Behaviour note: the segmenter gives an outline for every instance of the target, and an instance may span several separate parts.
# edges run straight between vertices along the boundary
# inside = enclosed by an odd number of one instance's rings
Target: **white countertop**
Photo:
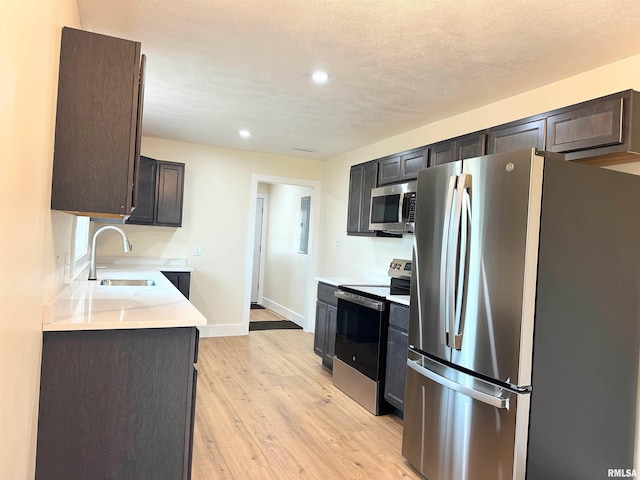
[[[316,281],[328,284],[333,286],[338,287],[342,285],[363,286],[388,286],[390,282],[389,278],[379,277],[381,278],[374,278],[356,279],[348,277],[329,277],[320,276],[316,277]]]
[[[341,277],[329,277],[317,276],[316,281],[328,284],[337,287],[342,285],[355,287],[360,286],[382,286],[389,283],[380,281],[376,282],[371,280],[354,280],[353,278]],[[386,295],[386,298],[390,301],[407,306],[410,306],[410,295]]]
[[[45,305],[43,311],[43,331],[98,330],[113,329],[160,328],[206,325],[206,319],[173,285],[160,271],[158,267],[139,265],[119,265],[113,264],[106,268],[98,268],[96,281],[88,281],[84,275],[64,288]],[[155,281],[156,286],[101,286],[100,279],[149,279]],[[169,270],[163,266],[161,270]]]
[[[389,301],[393,302],[407,306],[410,306],[410,295],[389,295],[386,297]]]

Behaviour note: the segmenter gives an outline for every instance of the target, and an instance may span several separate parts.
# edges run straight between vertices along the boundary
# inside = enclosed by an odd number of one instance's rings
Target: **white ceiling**
[[[144,111],[144,135],[186,142],[310,158],[324,159],[442,119],[640,52],[640,2],[633,0],[189,0],[77,0],[83,29],[139,41],[148,59]],[[321,87],[312,83],[309,76],[317,68],[327,69],[331,80]],[[239,138],[238,129],[251,130],[251,139]],[[317,150],[308,154],[295,148]]]

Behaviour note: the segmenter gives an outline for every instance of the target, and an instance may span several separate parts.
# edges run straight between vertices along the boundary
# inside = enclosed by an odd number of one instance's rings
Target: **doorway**
[[[252,273],[251,296],[251,308],[260,308],[260,291],[262,266],[264,262],[263,253],[263,245],[265,238],[265,230],[263,227],[265,204],[265,199],[264,195],[259,195],[256,199],[255,232],[254,239],[253,266]]]
[[[249,241],[247,246],[246,323],[248,330],[251,313],[256,314],[256,304],[265,307],[280,317],[293,322],[308,331],[313,331],[315,324],[315,282],[317,243],[313,230],[319,219],[318,203],[320,184],[316,181],[267,176],[254,174],[252,180],[249,226]]]

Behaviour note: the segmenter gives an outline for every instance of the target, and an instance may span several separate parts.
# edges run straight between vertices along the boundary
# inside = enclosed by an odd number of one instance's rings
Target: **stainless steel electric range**
[[[390,285],[341,285],[335,294],[338,299],[335,351],[333,366],[333,383],[340,389],[372,413],[378,415],[393,412],[393,407],[383,399],[384,390],[389,304],[387,297],[392,294],[409,294],[409,279],[406,274],[401,278],[393,276]],[[394,273],[391,268],[399,262],[408,262],[393,259],[389,274]]]

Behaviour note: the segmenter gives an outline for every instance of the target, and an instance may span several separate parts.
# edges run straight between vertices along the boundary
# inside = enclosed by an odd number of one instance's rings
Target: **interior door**
[[[264,198],[258,197],[256,200],[256,218],[254,242],[253,263],[252,281],[251,290],[251,303],[257,303],[259,300],[259,287],[261,260],[262,240],[263,216]]]

